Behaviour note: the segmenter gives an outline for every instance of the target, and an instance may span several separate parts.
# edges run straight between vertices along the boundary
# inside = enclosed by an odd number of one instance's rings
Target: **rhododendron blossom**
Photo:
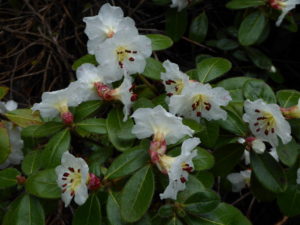
[[[202,117],[208,120],[217,120],[221,119],[225,120],[227,117],[227,112],[219,106],[225,106],[231,101],[231,97],[228,91],[221,87],[213,88],[208,84],[204,84],[197,82],[191,82],[188,87],[183,89],[182,93],[179,95],[174,95],[170,97],[170,101],[169,106],[171,113],[176,114],[199,121]]]
[[[230,173],[227,177],[227,179],[231,182],[232,186],[232,191],[235,192],[239,192],[245,187],[250,185],[251,170],[247,169],[248,170],[241,171],[238,173]]]
[[[112,38],[118,31],[127,30],[131,31],[136,32],[135,22],[129,17],[124,17],[124,13],[120,7],[111,6],[110,4],[106,3],[100,9],[98,15],[89,17],[84,17],[83,20],[86,24],[85,32],[89,39],[87,43],[88,52],[91,54],[95,54],[99,50],[99,46],[107,39]]]
[[[281,11],[281,14],[277,20],[276,23],[277,26],[280,26],[284,18],[291,10],[295,8],[297,4],[300,4],[300,0],[269,0],[269,3],[271,7],[277,9]]]
[[[172,4],[169,6],[172,8],[176,8],[177,6],[178,10],[179,11],[180,11],[184,9],[191,1],[192,0],[172,0]]]
[[[165,68],[165,72],[161,73],[161,78],[163,81],[163,83],[165,86],[166,91],[168,96],[176,95],[181,94],[182,91],[185,86],[188,85],[189,81],[189,78],[185,73],[181,72],[178,65],[169,61],[170,60],[167,60],[163,62],[163,67]]]
[[[286,121],[281,113],[279,106],[275,104],[269,104],[265,103],[262,99],[259,99],[254,101],[246,100],[244,104],[245,113],[243,116],[243,120],[249,124],[250,129],[254,136],[263,141],[269,142],[275,148],[278,144],[278,140],[277,136],[279,136],[284,144],[290,142],[292,138],[291,135],[291,128],[288,122]]]
[[[81,158],[77,158],[68,152],[65,152],[62,157],[60,166],[56,167],[57,181],[58,186],[61,188],[62,192],[61,196],[66,208],[68,206],[73,198],[74,197],[75,202],[79,205],[84,204],[88,197],[88,190],[89,172],[89,168],[85,161]]]
[[[13,100],[8,100],[10,101],[4,102],[0,101],[0,113],[4,114],[4,113],[15,110],[16,109],[17,109],[18,104]]]
[[[117,33],[116,33],[114,37],[106,41],[99,47],[99,51],[95,52],[96,58],[99,63],[101,67],[110,72],[111,75],[118,77],[121,79],[125,72],[130,75],[136,73],[143,73],[146,63],[146,59],[152,54],[151,40],[145,36],[139,34],[135,31],[123,30]]]
[[[161,195],[160,193],[160,198],[163,199],[170,198],[176,200],[178,192],[184,190],[186,186],[185,183],[187,182],[189,173],[193,171],[194,168],[192,160],[197,154],[197,150],[194,149],[200,144],[200,138],[191,138],[186,140],[182,144],[181,151],[180,155],[176,157],[172,157],[165,155],[161,156],[157,164],[160,170],[164,173],[168,174],[169,184],[165,190]]]

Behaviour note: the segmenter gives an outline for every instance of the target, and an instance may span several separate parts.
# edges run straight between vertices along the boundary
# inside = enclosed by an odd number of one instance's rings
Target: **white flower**
[[[18,105],[15,101],[11,100],[7,101],[5,104],[5,102],[1,102],[0,100],[0,113],[4,114],[4,113],[15,110],[16,108],[17,110]]]
[[[107,39],[112,38],[118,31],[123,30],[131,30],[136,32],[135,22],[129,17],[124,17],[123,10],[119,7],[112,6],[107,3],[100,8],[98,15],[94,16],[88,17],[83,18],[83,20],[86,24],[85,32],[89,39],[87,45],[89,54],[95,54],[99,50],[99,46]]]
[[[258,154],[263,154],[266,148],[266,147],[263,141],[261,140],[256,138],[256,139],[251,142],[251,144],[252,150]]]
[[[295,8],[297,4],[300,4],[300,0],[269,0],[271,7],[282,11],[280,16],[279,17],[276,22],[276,26],[280,26],[284,18],[289,12],[290,11]]]
[[[166,72],[161,73],[161,79],[162,79],[165,86],[166,91],[168,96],[176,95],[181,93],[183,89],[189,82],[189,78],[185,73],[181,72],[178,65],[169,61],[170,60],[166,60],[165,62],[164,60],[163,67],[165,68]]]
[[[140,108],[135,111],[132,115],[136,123],[132,129],[132,133],[136,135],[137,138],[142,139],[155,135],[153,139],[159,141],[166,140],[167,144],[174,144],[182,138],[187,135],[191,137],[194,131],[187,126],[183,125],[182,118],[174,116],[174,115],[166,111],[162,106],[159,105],[152,109],[150,108]]]
[[[197,154],[197,150],[194,148],[201,143],[199,138],[191,138],[184,141],[181,148],[181,154],[176,157],[172,157],[165,155],[161,156],[159,163],[162,171],[168,174],[169,180],[169,184],[165,190],[161,195],[160,193],[160,198],[163,199],[170,198],[176,200],[178,192],[184,190],[186,185],[185,184],[188,179],[189,173],[193,171],[193,164],[192,160]]]
[[[245,165],[249,165],[250,163],[250,154],[248,150],[244,150],[244,152],[242,158],[243,160],[244,158],[244,161]]]
[[[6,126],[8,132],[10,145],[11,152],[8,157],[4,163],[0,164],[0,169],[3,169],[9,166],[10,165],[18,165],[23,160],[24,156],[22,150],[24,143],[23,145],[23,141],[21,138],[21,128],[16,126],[14,126],[14,124],[10,122],[6,123],[5,124],[5,128]]]
[[[297,172],[297,176],[296,183],[299,184],[300,184],[300,168],[298,168]]]
[[[50,92],[44,92],[42,95],[42,101],[41,103],[37,103],[33,105],[32,110],[39,110],[43,118],[53,118],[57,116],[59,114],[67,113],[69,111],[67,107],[71,107],[79,105],[83,100],[84,94],[84,84],[83,84],[79,82],[73,82],[66,88],[61,90]]]
[[[278,141],[277,134],[281,139],[284,145],[292,140],[291,133],[291,129],[289,123],[286,121],[281,113],[279,106],[275,104],[269,104],[265,103],[262,99],[259,99],[254,101],[246,100],[244,104],[245,113],[243,116],[243,120],[249,123],[250,129],[254,136],[262,140],[262,141],[266,141],[270,143],[274,148],[278,145]]]
[[[241,171],[238,173],[232,173],[227,176],[227,179],[231,182],[232,186],[232,191],[235,192],[240,192],[246,185],[250,185],[251,170],[243,170],[245,171]]]
[[[219,106],[225,106],[231,101],[231,97],[228,91],[221,87],[212,88],[209,84],[204,84],[197,82],[192,82],[184,89],[180,95],[174,95],[170,97],[170,101],[169,106],[171,113],[176,114],[199,121],[201,117],[202,117],[208,120],[217,120],[221,119],[225,120],[227,117],[227,112]]]
[[[139,73],[143,73],[146,63],[146,59],[152,54],[151,40],[145,36],[141,35],[138,35],[137,31],[132,31],[124,30],[116,33],[114,37],[107,40],[99,47],[99,51],[95,52],[96,58],[102,68],[104,68],[108,71],[110,71],[111,76],[115,76],[121,78],[124,74],[124,69],[129,74]]]
[[[178,10],[179,11],[180,11],[186,7],[190,2],[192,0],[172,0],[172,4],[169,6],[172,8],[176,8],[177,6]]]
[[[91,64],[87,63],[85,63],[78,68],[76,72],[76,77],[77,75],[78,82],[82,83],[81,88],[83,93],[82,94],[82,99],[83,101],[100,99],[100,97],[98,91],[98,89],[101,85],[101,87],[106,86],[110,89],[110,83],[116,81],[116,78],[110,76],[110,74],[105,71],[101,68],[98,68]]]
[[[64,202],[66,207],[69,205],[73,197],[75,196],[75,202],[79,205],[84,204],[88,197],[88,188],[87,184],[89,179],[89,170],[88,166],[85,161],[81,158],[77,158],[75,157],[67,151],[63,155],[61,161],[61,165],[56,167],[57,181],[58,186],[62,189],[62,199]]]

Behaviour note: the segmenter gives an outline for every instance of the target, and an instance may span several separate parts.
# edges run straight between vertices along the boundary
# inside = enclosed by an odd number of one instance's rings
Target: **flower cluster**
[[[297,4],[300,4],[300,0],[269,0],[269,3],[272,8],[276,9],[281,11],[281,15],[279,17],[276,22],[276,26],[280,26],[284,18],[291,10],[295,8]]]

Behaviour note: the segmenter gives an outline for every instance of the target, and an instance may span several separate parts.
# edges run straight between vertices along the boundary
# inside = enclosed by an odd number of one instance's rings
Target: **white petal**
[[[79,205],[83,205],[86,201],[88,198],[88,190],[86,185],[81,185],[76,191],[74,201],[75,199],[75,202]]]

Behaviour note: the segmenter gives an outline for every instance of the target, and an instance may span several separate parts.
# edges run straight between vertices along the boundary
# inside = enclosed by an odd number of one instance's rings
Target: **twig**
[[[275,225],[282,225],[286,223],[289,218],[286,216],[284,216],[283,219],[276,223]]]

